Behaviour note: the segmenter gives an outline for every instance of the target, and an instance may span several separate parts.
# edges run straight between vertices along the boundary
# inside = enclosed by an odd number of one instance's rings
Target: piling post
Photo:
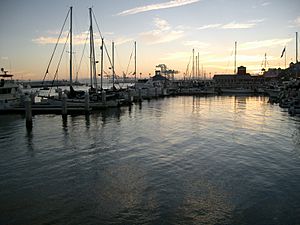
[[[138,101],[142,102],[142,90],[140,87],[138,90]]]
[[[85,93],[85,112],[86,114],[89,113],[90,103],[89,93],[87,90]]]
[[[64,92],[64,94],[62,94],[62,116],[66,116],[67,114],[67,96]]]
[[[127,91],[128,97],[128,103],[131,104],[132,102],[131,96],[131,92],[129,88]]]
[[[34,93],[30,93],[30,96],[31,104],[34,104],[35,102],[35,94]]]
[[[32,115],[31,98],[28,96],[26,96],[25,99],[25,111],[26,123],[26,127],[30,129],[31,127],[32,129]]]
[[[60,87],[58,90],[58,98],[61,99],[62,99],[62,89]]]
[[[150,94],[150,87],[148,87],[147,90],[147,99],[151,100],[150,99],[151,97]]]
[[[106,93],[103,89],[101,93],[102,102],[105,104],[106,104]]]
[[[158,96],[158,90],[156,86],[155,88],[155,98],[159,97]]]

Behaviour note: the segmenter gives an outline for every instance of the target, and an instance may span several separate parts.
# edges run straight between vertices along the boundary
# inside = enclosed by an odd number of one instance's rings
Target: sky
[[[111,57],[111,43],[115,42],[115,70],[117,75],[125,74],[133,78],[134,64],[134,40],[137,46],[137,73],[139,77],[146,77],[153,76],[157,65],[166,64],[168,68],[178,71],[177,77],[190,76],[192,69],[192,48],[199,59],[199,65],[200,75],[207,77],[222,73],[234,73],[234,43],[237,42],[237,66],[245,66],[250,74],[258,74],[264,66],[265,53],[267,68],[285,68],[285,57],[287,64],[295,59],[295,33],[300,31],[300,0],[126,0],[84,0],[28,0],[24,1],[16,0],[0,0],[0,66],[4,68],[15,75],[15,79],[34,80],[39,80],[43,79],[59,34],[70,7],[73,6],[73,77],[84,78],[89,76],[89,42],[87,42],[89,26],[89,8],[92,8],[94,15],[93,25],[95,42],[96,60],[100,60],[100,36],[98,28],[103,36],[108,53]],[[67,23],[45,79],[52,80],[56,71],[59,79],[69,79],[69,44],[64,48],[69,28],[69,17]],[[109,76],[111,72],[107,54],[104,60],[104,73]],[[287,56],[280,57],[285,46]],[[97,63],[97,73],[100,73],[100,64]],[[61,64],[58,62],[62,54]]]

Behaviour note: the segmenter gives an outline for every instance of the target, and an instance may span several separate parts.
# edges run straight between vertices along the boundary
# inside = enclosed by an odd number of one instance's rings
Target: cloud
[[[131,42],[135,39],[129,37],[125,37],[121,36],[122,37],[119,37],[114,41],[116,45],[126,44],[125,43]]]
[[[73,42],[72,40],[73,45],[80,45],[89,44],[89,31],[87,31],[77,34],[73,34]],[[121,36],[117,36],[112,32],[106,32],[102,34],[105,35],[110,36],[109,40],[114,40],[115,44],[119,45],[127,43],[134,40],[133,38],[129,37]],[[56,44],[58,36],[41,36],[32,40],[34,43],[42,45],[52,44]],[[98,33],[94,33],[94,41],[95,45],[101,45],[101,41],[100,34]],[[66,41],[68,32],[64,32],[61,38],[60,39],[59,44],[64,44]],[[55,31],[51,33],[55,34]],[[116,36],[117,37],[112,37],[112,36]],[[49,33],[48,30],[47,33]]]
[[[241,63],[250,62],[261,62],[263,58],[263,56],[261,55],[239,55],[241,54],[237,55],[237,62]],[[228,56],[228,57],[221,58],[217,59],[218,58],[214,59],[217,60],[214,62],[226,62],[234,60],[232,56]],[[275,58],[272,56],[268,56],[268,60],[272,60]],[[212,62],[211,60],[210,62]]]
[[[216,28],[221,29],[244,29],[251,28],[257,25],[257,24],[262,22],[266,20],[264,19],[253,19],[255,20],[250,20],[244,23],[239,23],[233,22],[235,21],[226,24],[222,24],[218,23],[214,24],[209,24],[201,26],[195,29],[199,30],[210,29]]]
[[[268,2],[264,2],[260,5],[264,7],[270,5],[272,3]]]
[[[288,22],[291,24],[289,27],[294,28],[295,27],[299,27],[300,25],[300,16],[297,17],[297,18],[291,21]]]
[[[191,54],[190,52],[179,51],[179,52],[168,53],[164,56],[160,58],[160,60],[164,60],[168,61],[167,60],[171,61],[176,60],[188,60]]]
[[[199,1],[201,0],[174,0],[167,2],[163,3],[153,4],[148,5],[134,8],[120,12],[118,15],[130,15],[148,11],[163,9],[177,7],[194,3]]]
[[[114,35],[114,32],[103,32],[103,36],[108,35],[108,36],[113,35]]]
[[[171,27],[170,27],[169,23],[165,20],[158,18],[154,18],[154,23],[157,28],[162,31],[170,30]]]
[[[222,26],[222,29],[245,29],[254,27],[257,24],[255,23],[250,23],[252,22],[244,23],[240,23],[233,22],[226,24]]]
[[[250,20],[247,22],[252,23],[260,23],[266,20],[265,18],[261,19],[256,19]]]
[[[294,20],[294,22],[296,26],[300,26],[300,16],[298,17]]]
[[[156,29],[150,31],[144,32],[139,34],[143,40],[149,44],[156,44],[170,42],[178,39],[184,36],[184,31],[180,30],[172,30],[172,28],[167,21],[159,18],[154,18],[154,27],[155,25]]]
[[[223,24],[207,24],[209,25],[204,25],[200,27],[197,28],[197,30],[209,29],[213,28],[217,28],[221,26]]]
[[[190,47],[201,49],[206,48],[210,46],[210,44],[208,43],[197,41],[185,41],[184,40],[183,45],[188,46],[192,46]]]
[[[261,48],[269,47],[278,46],[278,45],[283,46],[292,41],[292,38],[287,38],[283,39],[272,39],[259,41],[255,41],[243,43],[239,45],[238,49],[243,50],[247,50]]]
[[[184,36],[184,32],[182,31],[171,31],[167,33],[159,31],[160,30],[152,30],[154,31],[145,32],[140,34],[140,35],[144,41],[148,42],[150,44],[157,44],[169,42],[176,40]]]
[[[31,40],[35,43],[43,45],[50,44],[56,44],[58,37],[48,36],[41,36],[39,37]],[[73,35],[73,44],[76,45],[80,45],[85,43],[88,33],[88,31],[87,31],[79,34]],[[59,41],[59,44],[63,44],[66,42],[67,38],[67,33],[69,32],[64,32],[62,36]]]
[[[159,59],[162,60],[171,60],[169,61],[177,60],[188,61],[188,59],[192,56],[192,52],[190,51],[186,52],[188,51],[177,51],[179,52],[168,53],[164,55],[164,56]],[[199,52],[200,57],[201,56],[205,56],[205,57],[211,52],[206,51],[203,51]],[[197,53],[194,54],[197,55]]]

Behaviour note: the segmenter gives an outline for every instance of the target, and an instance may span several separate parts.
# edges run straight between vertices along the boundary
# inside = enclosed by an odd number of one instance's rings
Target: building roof
[[[164,81],[169,80],[167,78],[163,76],[158,74],[158,75],[153,76],[152,79],[154,81]]]

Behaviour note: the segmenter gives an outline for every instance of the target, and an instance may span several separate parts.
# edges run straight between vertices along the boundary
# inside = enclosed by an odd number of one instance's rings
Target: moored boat
[[[1,112],[9,110],[20,104],[20,98],[22,93],[20,89],[21,87],[13,79],[12,80],[13,76],[12,74],[7,74],[8,71],[5,71],[4,68],[1,68],[2,75],[1,73],[0,76],[1,80],[0,85],[0,110]]]

